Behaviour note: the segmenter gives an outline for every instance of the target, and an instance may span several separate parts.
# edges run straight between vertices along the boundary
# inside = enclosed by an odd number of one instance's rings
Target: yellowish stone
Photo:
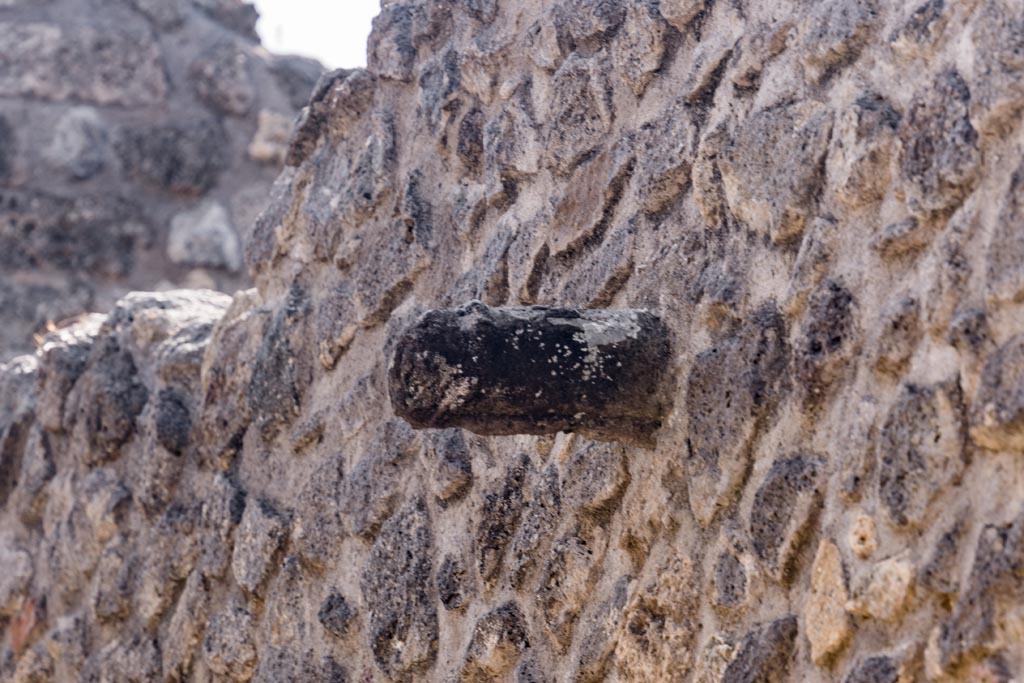
[[[849,598],[844,576],[841,556],[835,543],[829,540],[823,540],[818,548],[812,569],[811,585],[804,613],[805,630],[811,646],[811,655],[814,662],[820,666],[843,648],[852,633],[850,620],[845,608]]]

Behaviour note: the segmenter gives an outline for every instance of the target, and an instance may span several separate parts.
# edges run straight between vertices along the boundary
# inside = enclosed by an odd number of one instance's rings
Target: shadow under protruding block
[[[477,301],[460,308],[430,311],[421,317],[398,341],[389,371],[389,392],[395,413],[417,428],[443,428],[460,427],[482,435],[545,434],[561,431],[578,432],[591,438],[651,445],[669,405],[667,386],[671,363],[671,347],[668,329],[658,317],[645,310],[585,310],[544,307],[490,308]]]

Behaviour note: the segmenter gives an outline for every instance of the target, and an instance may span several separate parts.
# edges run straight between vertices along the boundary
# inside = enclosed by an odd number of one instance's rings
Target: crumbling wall
[[[6,323],[0,331],[0,360],[33,350],[32,337],[53,324],[88,310],[109,310],[118,298],[131,290],[191,286],[234,291],[249,281],[244,273],[241,238],[265,204],[268,189],[280,170],[291,122],[308,97],[322,68],[310,59],[271,56],[258,45],[253,7],[239,0],[4,0],[0,5],[0,315]]]
[[[1024,5],[1015,0],[793,2],[387,1],[370,40],[370,67],[323,82],[297,125],[271,204],[250,233],[245,256],[258,288],[232,298],[199,292],[130,295],[111,312],[53,332],[36,355],[15,360],[3,372],[0,613],[4,630],[3,675],[14,680],[453,681],[847,681],[1012,681],[1024,676],[1024,237],[1022,143]],[[672,334],[673,403],[652,449],[571,435],[479,437],[461,430],[415,431],[391,413],[387,366],[398,339],[425,311],[473,301],[651,310]]]

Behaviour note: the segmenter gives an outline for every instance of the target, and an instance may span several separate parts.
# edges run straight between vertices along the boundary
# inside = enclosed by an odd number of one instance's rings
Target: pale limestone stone
[[[846,611],[848,596],[842,560],[838,547],[832,541],[823,540],[819,545],[811,571],[811,583],[804,611],[804,626],[811,648],[811,657],[816,664],[822,665],[843,648],[852,634],[850,619]]]
[[[910,600],[914,581],[914,566],[909,560],[893,557],[880,562],[873,567],[866,579],[862,580],[855,591],[853,597],[847,604],[847,609],[853,614],[883,621],[895,621],[904,614]]]
[[[873,555],[878,546],[876,526],[873,517],[862,512],[858,512],[850,525],[848,533],[848,545],[859,558],[866,559]]]

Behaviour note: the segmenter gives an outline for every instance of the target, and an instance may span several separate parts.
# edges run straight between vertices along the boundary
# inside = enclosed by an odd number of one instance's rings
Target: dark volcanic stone
[[[544,542],[550,539],[556,529],[562,507],[562,498],[559,470],[555,464],[551,464],[536,478],[532,487],[530,499],[524,505],[523,515],[509,552],[508,561],[511,584],[520,589],[538,561],[538,550]]]
[[[931,85],[917,97],[906,118],[900,134],[903,144],[899,162],[902,177],[907,184],[908,204],[922,213],[948,213],[955,209],[972,190],[977,181],[980,160],[979,137],[971,122],[970,111],[971,94],[967,83],[955,69],[949,69],[939,74]]]
[[[901,526],[917,524],[924,520],[928,506],[936,495],[958,477],[966,462],[966,431],[962,402],[962,390],[955,382],[929,386],[905,385],[889,412],[881,430],[878,449],[879,467],[878,491],[880,499],[893,522]]]
[[[482,517],[477,533],[479,570],[482,578],[486,581],[495,578],[501,569],[504,553],[517,528],[523,507],[523,491],[530,468],[529,458],[523,455],[508,468],[503,482],[499,489],[486,493],[481,513]]]
[[[298,166],[312,154],[327,126],[327,119],[330,112],[330,94],[351,77],[356,72],[346,69],[338,69],[321,74],[308,95],[308,105],[301,113],[297,121],[290,141],[286,161],[286,166]]]
[[[521,610],[515,602],[507,602],[484,615],[477,623],[467,650],[462,673],[464,677],[473,680],[492,680],[505,674],[516,664],[521,653],[529,647],[526,622]]]
[[[770,566],[777,579],[782,577],[793,551],[800,543],[807,526],[819,507],[822,494],[821,486],[824,464],[821,459],[813,456],[799,455],[776,461],[756,493],[750,519],[750,533],[756,555]]]
[[[369,541],[376,537],[382,525],[399,506],[401,494],[401,477],[403,469],[413,453],[408,436],[411,432],[405,423],[396,420],[385,425],[366,453],[356,465],[344,487],[339,509],[347,517],[352,530],[357,535]]]
[[[315,681],[319,683],[348,683],[350,679],[346,669],[330,656],[325,656],[318,662],[311,650],[304,653],[270,647],[267,651],[261,652],[258,664],[251,683],[290,683],[294,681]]]
[[[798,628],[796,616],[789,616],[758,627],[744,638],[737,654],[726,670],[721,683],[781,683],[788,680],[789,671],[795,655],[795,644]]]
[[[1024,451],[1024,335],[1016,335],[988,357],[982,371],[980,384],[971,407],[970,422],[971,435],[977,444],[987,449]]]
[[[326,458],[320,463],[306,482],[295,500],[298,522],[303,532],[293,539],[296,552],[310,565],[322,565],[327,561],[330,551],[345,534],[344,513],[342,504],[345,484],[344,455],[339,453]]]
[[[139,378],[133,358],[129,352],[121,348],[113,337],[106,337],[94,347],[90,360],[90,367],[79,382],[81,388],[76,418],[88,436],[88,441],[92,451],[89,457],[92,462],[102,462],[119,456],[121,447],[135,431],[135,419],[143,409],[148,399],[148,391]]]
[[[473,482],[472,458],[466,440],[465,433],[461,430],[454,429],[437,432],[437,439],[432,440],[428,452],[433,451],[433,471],[434,491],[438,501],[443,507],[460,499],[469,491]]]
[[[474,108],[464,116],[459,126],[457,142],[457,154],[470,171],[475,172],[479,171],[484,154],[483,135],[484,115],[480,109]]]
[[[497,0],[459,0],[458,5],[464,9],[470,16],[483,23],[492,23],[498,14],[498,4]]]
[[[853,295],[846,288],[834,281],[829,281],[811,296],[808,319],[803,329],[802,337],[794,351],[796,376],[805,389],[808,402],[812,404],[821,399],[831,384],[837,380],[845,368],[854,329],[853,317],[855,302]]]
[[[960,552],[966,529],[966,521],[965,517],[959,517],[948,530],[939,537],[933,545],[931,553],[926,562],[919,572],[917,578],[919,584],[931,590],[948,595],[954,595],[960,590],[959,571]]]
[[[343,596],[337,593],[331,593],[323,602],[318,612],[318,619],[325,629],[336,637],[344,637],[356,615],[356,611]]]
[[[714,600],[716,605],[723,607],[734,607],[741,604],[746,599],[747,585],[747,579],[745,570],[739,558],[731,552],[724,552],[718,559],[715,566],[714,584],[715,588]]]
[[[1024,582],[1020,581],[1024,573],[1024,507],[1013,521],[1003,525],[986,525],[981,532],[970,574],[950,617],[941,627],[937,644],[943,669],[952,670],[969,655],[987,652],[999,639],[998,635],[1006,606],[1020,605],[1024,597]]]
[[[311,307],[306,287],[294,282],[282,307],[278,310],[263,340],[258,354],[254,361],[251,379],[248,389],[248,401],[256,422],[265,440],[273,438],[283,426],[290,424],[299,413],[303,392],[311,380],[311,364],[297,352],[306,329]]]
[[[71,272],[94,274],[114,278],[121,277],[132,270],[136,248],[146,241],[148,231],[140,220],[139,206],[119,197],[104,195],[90,195],[69,199],[42,193],[0,188],[0,200],[5,220],[0,226],[0,269],[12,273],[19,269],[35,269],[51,267]]]
[[[776,306],[769,302],[743,321],[736,332],[697,355],[687,380],[686,407],[689,420],[685,466],[690,483],[690,502],[700,520],[705,523],[740,484],[749,459],[749,449],[763,426],[765,418],[773,412],[784,392],[789,356],[785,320]]]
[[[176,455],[180,455],[189,444],[192,422],[191,413],[181,393],[175,390],[167,388],[160,391],[158,399],[155,424],[157,440],[166,449]]]
[[[900,680],[898,664],[891,658],[884,656],[874,656],[865,660],[846,677],[846,683],[896,683]]]
[[[591,443],[576,451],[566,463],[562,490],[566,503],[586,516],[598,522],[606,522],[614,515],[630,482],[628,459],[623,446],[617,444]]]
[[[5,505],[10,494],[17,484],[20,473],[22,457],[27,438],[30,421],[25,418],[11,423],[4,428],[0,428],[0,505]]]
[[[6,179],[10,174],[16,149],[14,132],[8,121],[5,117],[0,116],[0,179]]]
[[[166,191],[188,195],[201,195],[213,187],[227,162],[227,140],[225,132],[219,123],[211,120],[200,120],[185,124],[142,127],[125,131],[116,146],[124,166],[132,173]]]
[[[476,301],[460,309],[431,311],[424,316],[398,341],[389,377],[389,389],[395,412],[417,428],[461,427],[484,435],[553,433],[559,431],[576,431],[593,438],[650,443],[667,407],[661,387],[669,373],[670,345],[667,330],[658,318],[646,311],[587,311],[541,307],[492,309]]]
[[[439,630],[432,580],[433,531],[425,502],[420,499],[410,503],[385,524],[371,551],[363,571],[361,582],[370,645],[376,662],[381,671],[396,680],[410,680],[433,664],[437,657]]]
[[[440,600],[447,610],[455,610],[464,607],[469,599],[472,586],[465,567],[458,557],[451,555],[447,555],[438,571],[437,582]]]

